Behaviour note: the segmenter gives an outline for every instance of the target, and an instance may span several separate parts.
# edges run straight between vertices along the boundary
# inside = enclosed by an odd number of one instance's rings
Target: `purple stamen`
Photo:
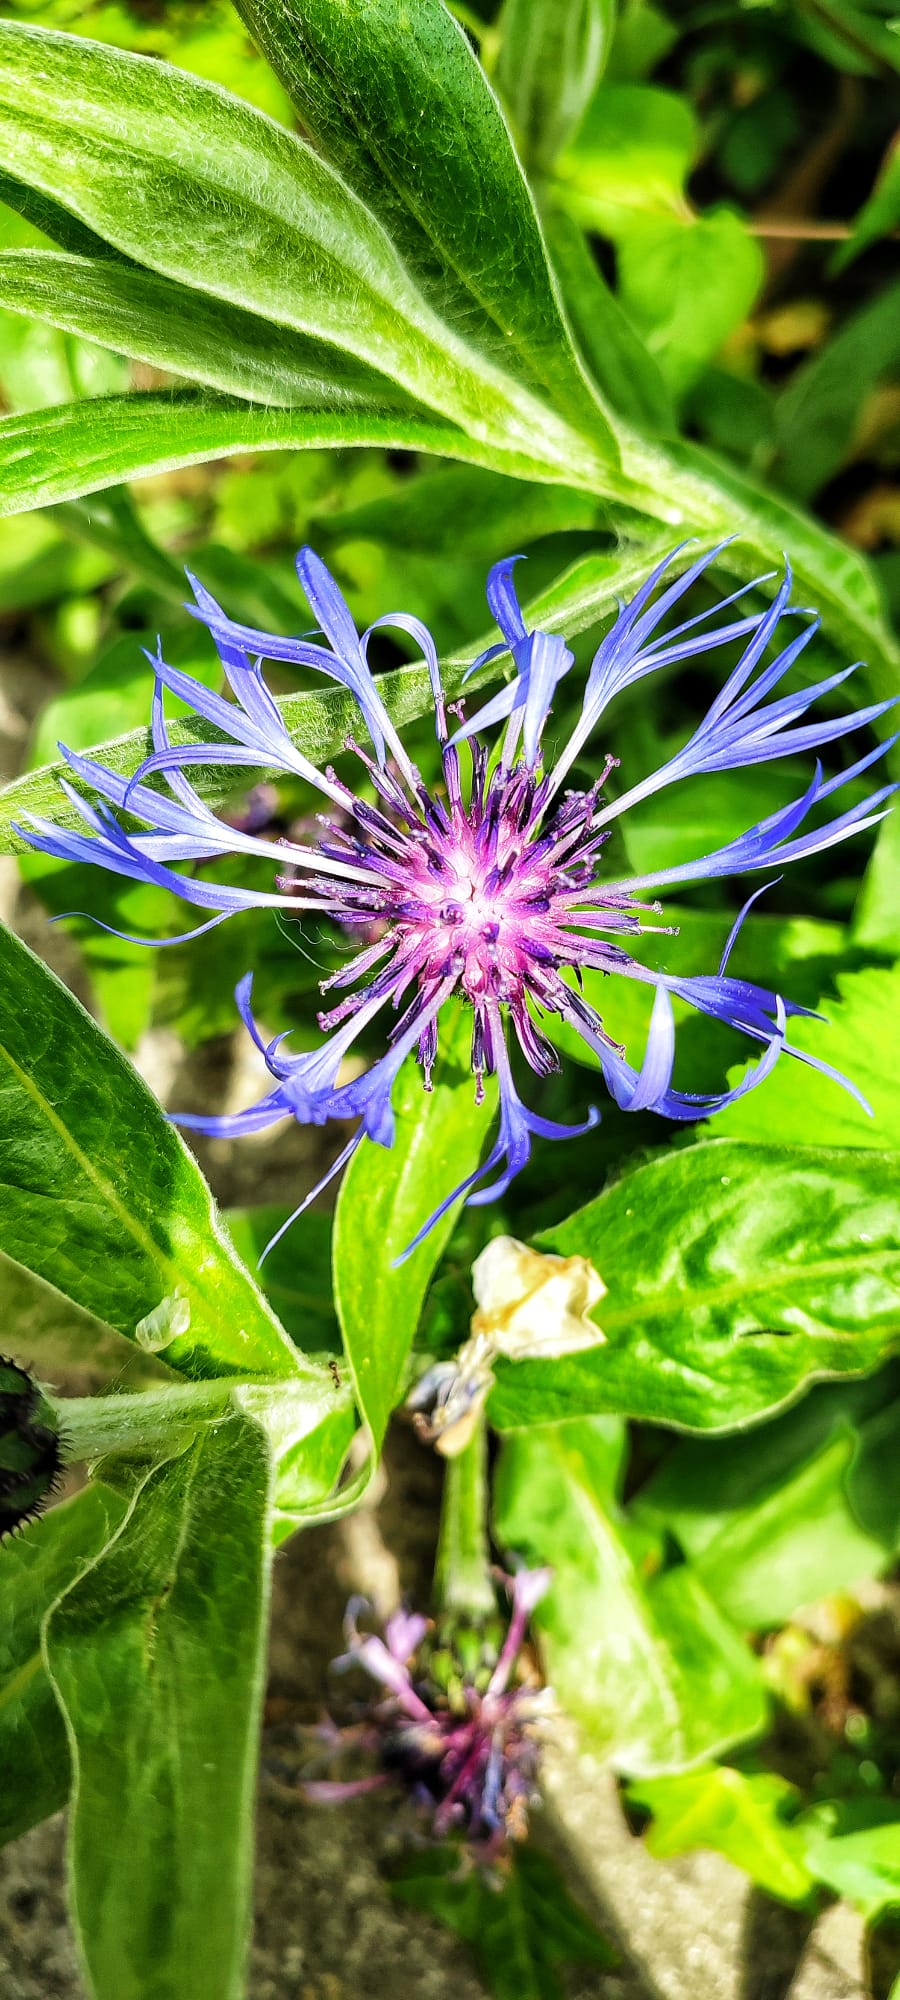
[[[631,805],[687,778],[800,753],[881,718],[884,701],[814,725],[804,720],[813,702],[834,690],[852,669],[770,699],[815,633],[813,614],[792,606],[789,568],[767,610],[729,615],[748,587],[661,635],[660,623],[722,552],[723,543],[664,584],[673,556],[659,564],[601,641],[588,673],[580,715],[552,770],[542,771],[541,732],[574,658],[560,637],[528,627],[515,590],[513,557],[493,567],[486,592],[504,640],[480,658],[511,657],[515,676],[468,720],[459,701],[446,703],[434,641],[420,620],[399,611],[376,622],[405,630],[417,646],[430,676],[445,790],[430,797],[399,738],[367,661],[371,629],[360,638],[339,588],[311,549],[301,551],[297,569],[324,639],[284,639],[235,624],[197,581],[193,611],[213,634],[233,700],[213,692],[155,657],[151,754],[129,781],[76,752],[62,751],[74,776],[94,791],[96,804],[66,784],[85,830],[69,833],[36,816],[22,834],[36,849],[171,889],[219,922],[241,909],[268,908],[327,917],[360,943],[358,954],[321,984],[343,996],[319,1020],[328,1041],[320,1052],[291,1057],[276,1042],[263,1052],[276,1087],[251,1112],[180,1122],[224,1137],[257,1130],[284,1116],[314,1123],[356,1116],[362,1123],[340,1157],[347,1160],[362,1139],[393,1143],[392,1087],[405,1057],[417,1059],[430,1089],[442,1006],[455,992],[471,1010],[475,1101],[482,1102],[484,1075],[497,1074],[501,1128],[485,1161],[441,1202],[413,1243],[459,1198],[482,1203],[500,1196],[529,1157],[533,1137],[562,1138],[591,1124],[564,1128],[531,1112],[520,1098],[508,1057],[511,1040],[539,1078],[559,1061],[538,1023],[549,1014],[567,1021],[599,1059],[608,1089],[620,1108],[682,1120],[707,1118],[763,1081],[783,1053],[835,1077],[828,1065],[790,1046],[784,1024],[798,1009],[770,991],[725,972],[749,902],[727,940],[718,972],[681,979],[648,969],[612,940],[660,928],[641,920],[662,910],[639,899],[642,890],[742,874],[814,855],[878,821],[892,784],[817,826],[808,823],[834,791],[861,775],[881,752],[869,749],[846,771],[825,781],[818,766],[806,792],[712,854],[625,880],[604,880],[602,862],[610,825]],[[617,759],[603,751],[598,776],[587,790],[566,790],[563,782],[614,694],[665,667],[727,643],[743,648],[708,712],[682,749],[612,802],[601,797]],[[263,659],[285,660],[324,672],[353,695],[373,750],[346,739],[378,801],[361,800],[330,767],[321,772],[294,745],[261,674]],[[328,803],[313,841],[290,840],[214,814],[195,791],[188,772],[202,763],[267,768],[307,779]],[[706,1096],[675,1089],[672,994],[764,1044],[760,1060],[735,1088]],[[636,1070],[579,990],[584,970],[629,977],[656,989],[646,1049]],[[231,852],[281,866],[273,889],[222,885],[178,869]],[[364,1075],[341,1087],[337,1073],[344,1052],[379,1012],[385,1023],[387,1051]],[[164,690],[177,693],[227,741],[173,746],[164,714]],[[807,621],[767,663],[784,619]],[[481,732],[494,724],[504,728],[498,762]],[[249,1020],[249,987],[241,982],[238,1005]],[[143,822],[144,831],[128,832],[115,813]]]

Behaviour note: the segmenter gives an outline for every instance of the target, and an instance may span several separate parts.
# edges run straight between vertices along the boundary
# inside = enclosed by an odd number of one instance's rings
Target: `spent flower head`
[[[549,1692],[521,1659],[528,1619],[550,1583],[550,1570],[521,1570],[506,1582],[513,1601],[507,1633],[490,1666],[479,1672],[438,1672],[439,1655],[428,1647],[429,1620],[401,1609],[386,1621],[384,1637],[358,1629],[357,1620],[366,1600],[352,1599],[344,1622],[348,1651],[333,1664],[339,1669],[361,1666],[382,1691],[357,1722],[341,1730],[329,1718],[315,1732],[319,1760],[329,1764],[348,1753],[360,1754],[379,1768],[355,1779],[309,1777],[302,1787],[307,1798],[333,1804],[392,1783],[406,1789],[420,1808],[435,1839],[460,1833],[478,1859],[491,1863],[501,1857],[509,1842],[526,1836],[528,1808],[536,1802],[541,1730],[550,1704]]]
[[[248,907],[330,918],[361,947],[323,986],[330,996],[319,1049],[291,1055],[282,1034],[266,1043],[251,1012],[251,975],[236,986],[237,1006],[268,1067],[272,1086],[258,1105],[233,1115],[181,1117],[181,1124],[226,1138],[259,1131],[278,1119],[358,1121],[327,1181],[366,1138],[385,1147],[394,1141],[392,1090],[402,1065],[412,1056],[430,1088],[442,1009],[459,995],[472,1013],[471,1058],[477,1097],[489,1072],[499,1083],[499,1131],[485,1158],[424,1221],[410,1249],[459,1196],[480,1204],[501,1196],[528,1160],[534,1138],[560,1140],[597,1122],[595,1107],[573,1128],[538,1114],[521,1097],[512,1054],[540,1078],[560,1066],[542,1024],[556,1016],[590,1049],[618,1106],[680,1121],[704,1119],[759,1085],[784,1053],[836,1074],[787,1040],[788,1019],[809,1010],[727,970],[753,892],[730,930],[716,971],[689,977],[649,969],[626,948],[662,910],[644,892],[755,872],[815,854],[876,822],[890,784],[828,818],[832,796],[866,771],[886,746],[871,748],[838,775],[826,779],[818,763],[803,794],[723,845],[688,861],[625,876],[603,868],[609,831],[630,807],[684,780],[804,753],[878,719],[888,702],[809,722],[806,713],[853,671],[852,667],[789,693],[774,694],[817,630],[813,616],[792,606],[789,568],[767,610],[742,609],[743,590],[663,631],[664,621],[721,552],[720,546],[666,580],[678,551],[656,566],[604,637],[588,670],[574,729],[547,767],[541,745],[556,690],[575,663],[563,637],[527,626],[509,558],[490,570],[486,596],[502,636],[473,666],[511,656],[513,677],[472,716],[448,712],[434,640],[420,619],[399,611],[375,622],[402,630],[420,650],[430,677],[443,780],[430,792],[402,742],[368,663],[373,626],[360,636],[336,582],[312,549],[302,549],[296,566],[322,637],[283,638],[236,623],[193,577],[194,611],[215,640],[232,699],[216,694],[156,655],[151,752],[131,781],[61,745],[72,774],[96,799],[63,784],[85,827],[71,832],[33,815],[22,832],[33,847],[169,888],[210,915],[201,931]],[[617,693],[661,670],[737,642],[741,655],[685,745],[613,799],[604,790],[616,759],[600,749],[595,780],[585,787],[566,782]],[[319,671],[352,693],[372,749],[351,742],[371,797],[362,799],[331,767],[320,770],[293,742],[261,671],[266,660]],[[270,839],[249,814],[237,824],[213,813],[189,779],[191,766],[212,764],[290,774],[315,788],[328,808],[311,838]],[[745,1033],[762,1053],[740,1083],[712,1094],[687,1094],[673,1083],[675,997]],[[580,989],[585,971],[643,982],[654,994],[646,1049],[634,1063]],[[271,871],[268,886],[227,886],[178,867],[227,855],[257,857]],[[167,689],[222,734],[220,742],[172,743],[163,708]],[[385,1023],[386,1051],[361,1074],[341,1082],[342,1061],[377,1018]],[[127,831],[121,813],[143,823],[144,831]]]

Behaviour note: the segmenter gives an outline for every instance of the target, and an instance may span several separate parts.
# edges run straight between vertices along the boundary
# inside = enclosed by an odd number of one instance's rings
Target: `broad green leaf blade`
[[[681,1440],[638,1494],[631,1511],[641,1526],[673,1536],[721,1609],[742,1629],[764,1629],[787,1622],[801,1606],[854,1587],[883,1570],[896,1547],[900,1517],[900,1470],[895,1449],[900,1411],[896,1363],[867,1381],[817,1387],[790,1411],[744,1437]]]
[[[681,1428],[712,1432],[732,1430],[780,1408],[816,1378],[866,1373],[897,1346],[900,1334],[900,1155],[758,1145],[723,1139],[666,1153],[624,1176],[544,1238],[541,1246],[558,1253],[588,1255],[608,1285],[597,1315],[608,1343],[588,1354],[545,1363],[523,1362],[500,1371],[489,1414],[501,1428],[610,1410]]]
[[[628,1786],[628,1799],[654,1815],[644,1841],[650,1852],[661,1859],[698,1848],[714,1849],[740,1867],[760,1889],[789,1903],[804,1904],[814,1887],[814,1879],[804,1860],[805,1837],[784,1815],[800,1798],[795,1787],[771,1772],[747,1774],[729,1767],[717,1766],[689,1773],[639,1781]]]
[[[383,227],[315,149],[230,93],[162,63],[48,30],[0,21],[0,135],[9,169],[64,206],[129,257],[167,277],[342,349],[395,381],[419,403],[463,423],[472,436],[512,444],[541,440],[560,466],[570,458],[597,464],[597,456],[547,407],[474,352],[428,305]]]
[[[696,217],[669,214],[641,216],[631,220],[619,246],[617,261],[622,305],[643,337],[674,395],[681,396],[696,381],[704,366],[749,312],[764,280],[765,266],[760,245],[733,210],[721,208]]]
[[[766,1501],[727,1524],[696,1562],[695,1569],[716,1603],[741,1627],[769,1628],[788,1620],[799,1607],[825,1596],[853,1590],[881,1572],[890,1564],[890,1550],[858,1524],[844,1488],[858,1442],[848,1426]]]
[[[852,1079],[871,1107],[871,1117],[852,1096],[803,1064],[780,1064],[778,1075],[723,1112],[714,1122],[714,1132],[762,1142],[776,1132],[779,1142],[900,1150],[900,1104],[893,1080],[900,1013],[900,966],[892,968],[876,967],[836,975],[838,998],[822,998],[819,1008],[829,1028],[801,1019],[791,1028],[791,1041],[800,1049],[814,1053]]]
[[[56,1507],[0,1548],[0,1596],[4,1610],[0,1630],[0,1767],[4,1773],[0,1797],[0,1843],[14,1838],[64,1805],[70,1789],[70,1757],[63,1720],[41,1656],[41,1631],[46,1616],[58,1599],[94,1561],[127,1512],[127,1497],[102,1484],[93,1484],[64,1505]]]
[[[114,1380],[117,1389],[136,1389],[146,1382],[160,1382],[172,1378],[164,1363],[112,1329],[0,1251],[0,1297],[5,1322],[4,1347],[13,1358],[48,1384],[76,1376],[79,1389],[98,1392]]]
[[[10,250],[0,254],[0,308],[34,316],[87,339],[102,342],[118,352],[251,401],[312,410],[395,409],[421,410],[388,379],[326,342],[294,331],[129,263],[36,250]]]
[[[629,220],[640,214],[677,215],[687,212],[682,189],[700,142],[696,118],[685,98],[651,84],[606,82],[597,90],[569,146],[553,166],[558,197],[588,230],[617,237]]]
[[[3,1159],[0,1249],[117,1332],[134,1339],[136,1324],[154,1312],[187,1329],[160,1343],[168,1363],[192,1375],[241,1374],[292,1376],[297,1366],[294,1349],[223,1233],[201,1172],[135,1072],[58,980],[10,932],[0,931],[0,1155]]]
[[[539,1422],[504,1443],[496,1487],[495,1531],[503,1546],[533,1565],[552,1565],[552,1585],[533,1615],[546,1658],[547,1675],[562,1706],[580,1725],[586,1744],[624,1771],[644,1774],[686,1767],[759,1733],[765,1721],[765,1707],[758,1663],[685,1564],[646,1583],[609,1486],[605,1425],[593,1420],[556,1425]]]
[[[73,1765],[70,1867],[75,1922],[91,1993],[103,2000],[239,2000],[249,1921],[252,1808],[263,1681],[269,1582],[269,1453],[257,1425],[234,1416],[149,1477],[120,1535],[52,1614],[45,1641],[48,1667],[65,1715]]]
[[[441,313],[452,316],[488,352],[496,352],[538,384],[549,386],[558,409],[574,415],[606,457],[617,457],[611,426],[587,387],[566,334],[531,195],[499,107],[461,27],[440,0],[350,0],[240,0],[239,11],[297,106],[304,128],[385,227]]]
[[[432,1091],[424,1091],[421,1069],[408,1059],[395,1089],[396,1137],[389,1151],[364,1139],[346,1172],[338,1200],[333,1237],[334,1292],[359,1406],[370,1428],[377,1454],[391,1413],[401,1391],[405,1366],[429,1282],[453,1228],[458,1209],[452,1208],[399,1268],[393,1266],[431,1213],[478,1164],[492,1123],[497,1094],[488,1078],[483,1105],[477,1107],[470,1063],[471,1019],[450,1009],[440,1025],[441,1038]]]
[[[843,1801],[836,1805],[827,1805],[810,1816],[805,1862],[814,1876],[836,1894],[850,1899],[871,1919],[883,1912],[900,1910],[900,1809],[895,1801],[875,1798]],[[822,1833],[816,1825],[820,1817],[831,1822],[827,1833]]]
[[[0,168],[0,200],[24,220],[66,251],[79,256],[119,259],[121,255],[61,205],[51,200],[39,191]]]
[[[605,68],[615,24],[615,0],[505,0],[499,23],[501,43],[495,78],[529,170],[547,170],[576,127]]]

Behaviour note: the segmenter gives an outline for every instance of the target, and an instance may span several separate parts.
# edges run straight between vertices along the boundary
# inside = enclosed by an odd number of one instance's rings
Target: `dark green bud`
[[[61,1456],[58,1413],[43,1395],[36,1381],[15,1363],[0,1356],[0,1538],[37,1515],[53,1493],[59,1475]]]

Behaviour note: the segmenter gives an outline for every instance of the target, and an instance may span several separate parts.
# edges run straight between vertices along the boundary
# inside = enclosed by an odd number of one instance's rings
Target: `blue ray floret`
[[[638,876],[607,878],[601,864],[610,826],[632,806],[682,780],[814,750],[880,718],[888,701],[810,723],[804,718],[854,670],[775,695],[817,629],[813,615],[792,605],[789,567],[767,610],[742,610],[746,589],[671,628],[663,622],[723,550],[719,545],[667,580],[680,549],[658,564],[603,638],[589,669],[576,726],[546,770],[541,745],[555,692],[575,662],[562,637],[528,627],[516,592],[513,557],[493,566],[486,595],[502,636],[474,665],[511,657],[513,673],[503,688],[451,734],[436,648],[422,621],[399,611],[376,622],[405,632],[420,650],[431,681],[443,783],[429,793],[398,734],[367,661],[373,626],[360,636],[335,580],[312,550],[302,549],[296,567],[321,635],[287,640],[234,622],[195,579],[193,614],[207,626],[218,650],[230,697],[220,696],[155,656],[151,753],[130,781],[60,745],[74,778],[96,797],[64,784],[85,828],[70,832],[34,815],[21,833],[37,849],[168,888],[211,914],[200,931],[252,906],[329,917],[361,945],[350,964],[323,984],[341,995],[320,1018],[323,1046],[298,1056],[262,1038],[252,1013],[250,975],[237,986],[238,1009],[271,1074],[273,1087],[258,1105],[232,1116],[182,1117],[179,1123],[220,1136],[239,1136],[291,1115],[300,1122],[359,1121],[332,1174],[366,1137],[385,1147],[394,1141],[392,1090],[404,1061],[417,1057],[429,1089],[443,1007],[456,994],[472,1009],[472,1065],[480,1100],[486,1073],[499,1079],[500,1130],[481,1167],[449,1193],[414,1241],[459,1197],[482,1203],[501,1195],[529,1158],[532,1142],[588,1129],[550,1122],[527,1107],[514,1081],[510,1044],[539,1077],[559,1065],[539,1022],[555,1015],[577,1031],[599,1062],[607,1088],[619,1107],[684,1121],[706,1118],[756,1087],[786,1053],[854,1086],[787,1040],[787,1020],[805,1009],[725,969],[752,896],[733,927],[717,972],[685,978],[650,970],[622,942],[643,932],[643,890],[744,874],[815,854],[876,823],[893,788],[889,783],[824,821],[817,809],[870,766],[888,745],[872,748],[836,777],[825,779],[818,763],[803,794],[715,851]],[[608,756],[587,790],[563,786],[615,694],[639,680],[717,647],[738,644],[741,656],[685,746],[614,800],[603,795],[615,759]],[[261,671],[266,660],[287,662],[335,680],[356,703],[374,753],[354,744],[371,798],[360,798],[331,767],[321,770],[294,745]],[[331,808],[319,835],[304,844],[229,825],[204,803],[187,775],[192,766],[214,764],[285,772],[314,786]],[[761,1044],[761,1056],[737,1085],[713,1095],[689,1094],[675,1088],[673,995]],[[617,974],[655,987],[646,1051],[636,1068],[579,989],[584,970]],[[227,855],[254,856],[269,866],[267,887],[228,886],[178,867]],[[223,741],[172,744],[163,704],[167,689],[221,734]],[[351,1081],[340,1081],[342,1060],[379,1015],[388,1021],[385,1053]],[[484,736],[500,725],[496,749]]]

